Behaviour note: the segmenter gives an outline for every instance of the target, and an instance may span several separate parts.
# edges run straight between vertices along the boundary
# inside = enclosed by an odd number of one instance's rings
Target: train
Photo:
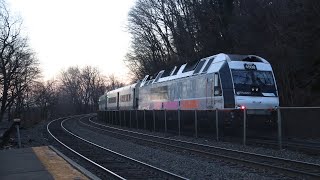
[[[271,65],[266,59],[255,55],[241,55],[220,53],[209,57],[203,58],[197,61],[183,64],[172,68],[159,71],[155,76],[146,75],[142,80],[136,83],[107,92],[99,98],[99,111],[114,110],[199,110],[248,109],[248,113],[255,114],[266,114],[270,113],[269,109],[276,109],[279,105],[279,99],[276,81]]]

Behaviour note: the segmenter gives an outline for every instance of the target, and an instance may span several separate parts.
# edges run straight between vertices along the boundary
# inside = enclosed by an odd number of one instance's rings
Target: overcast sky
[[[134,0],[61,0],[7,0],[10,10],[21,17],[23,21],[23,31],[27,34],[31,46],[36,53],[41,65],[45,79],[50,79],[57,76],[61,70],[71,66],[78,65],[80,68],[86,65],[97,66],[106,75],[113,74],[124,79],[125,81],[128,71],[123,61],[125,55],[129,48],[130,36],[126,29],[128,11],[134,5]]]

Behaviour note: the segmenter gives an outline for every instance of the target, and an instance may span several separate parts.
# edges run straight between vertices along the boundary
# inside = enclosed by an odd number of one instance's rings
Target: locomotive
[[[267,114],[271,112],[267,109],[273,109],[279,106],[279,100],[277,86],[274,74],[271,66],[269,62],[261,57],[254,55],[236,55],[220,53],[219,54],[204,58],[196,62],[186,63],[172,68],[159,71],[154,78],[148,74],[139,82],[107,92],[99,98],[99,111],[112,110],[175,110],[199,110],[248,109],[247,113],[254,114]]]

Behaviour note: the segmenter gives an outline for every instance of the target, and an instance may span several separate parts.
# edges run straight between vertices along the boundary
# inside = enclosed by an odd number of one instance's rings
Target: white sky
[[[127,19],[127,15],[130,9],[134,5],[134,0],[45,0],[7,0],[10,10],[23,19],[23,31],[27,34],[32,48],[36,53],[40,63],[43,73],[45,79],[51,79],[57,76],[61,70],[69,67],[78,65],[80,67],[87,65],[98,67],[104,75],[113,74],[123,80],[128,80],[127,76],[128,70],[123,61],[126,53],[128,52],[130,40],[130,36],[126,29]]]

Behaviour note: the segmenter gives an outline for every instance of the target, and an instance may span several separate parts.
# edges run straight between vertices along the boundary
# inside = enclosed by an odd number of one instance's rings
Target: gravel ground
[[[218,160],[209,160],[186,154],[175,152],[168,152],[168,151],[151,147],[142,146],[128,141],[117,139],[79,125],[76,121],[69,121],[68,123],[70,127],[76,128],[78,133],[89,139],[115,151],[119,152],[123,154],[142,161],[192,179],[287,179],[289,178],[270,172],[262,172],[262,171]],[[310,156],[300,153],[287,150],[277,151],[279,150],[268,149],[257,147],[244,146],[240,144],[236,144],[224,142],[217,142],[212,139],[187,137],[183,136],[177,136],[170,134],[170,138],[178,139],[227,148],[268,155],[287,158],[320,164],[320,156]],[[49,145],[48,136],[46,129],[47,122],[44,121],[36,125],[32,128],[20,130],[22,141],[22,147],[29,147]],[[68,151],[55,143],[52,144],[59,147],[57,148],[78,163],[85,167],[85,168],[90,166],[88,163],[78,158]],[[6,149],[17,148],[16,138],[15,132],[12,137],[9,145],[5,147]],[[132,130],[159,136],[164,136],[163,133],[152,132],[143,130],[131,129]]]
[[[183,136],[179,136],[172,134],[165,135],[164,133],[154,132],[153,132],[146,130],[137,129],[133,129],[122,127],[120,128],[138,132],[162,137],[166,137],[174,139],[186,141],[191,142],[208,145],[225,148],[238,150],[248,152],[260,154],[267,155],[284,158],[300,161],[312,163],[320,165],[320,156],[314,156],[308,155],[303,153],[285,149],[279,150],[261,147],[247,146],[243,146],[239,141],[239,144],[235,143],[216,141],[214,136],[212,139],[206,138],[199,138]],[[93,117],[93,121],[98,123],[105,124],[104,122],[101,122],[94,118]],[[109,124],[107,125],[118,128],[120,127],[118,126],[113,126]]]
[[[43,121],[35,125],[31,128],[20,128],[20,130],[21,144],[22,148],[33,147],[40,146],[44,146],[49,145],[49,144],[46,133],[46,126],[48,122],[49,121]],[[9,143],[4,146],[3,149],[7,149],[18,148],[18,142],[17,135],[16,131],[15,131],[11,133]]]
[[[76,129],[76,133],[79,134],[87,139],[110,149],[128,156],[175,173],[188,178],[195,179],[289,179],[289,178],[276,174],[272,174],[272,172],[263,172],[260,170],[254,169],[231,163],[219,160],[209,160],[185,153],[177,152],[169,152],[165,150],[153,147],[148,147],[127,141],[114,138],[97,131],[98,130],[92,130],[80,125],[75,121],[69,121],[65,124],[70,128]]]

